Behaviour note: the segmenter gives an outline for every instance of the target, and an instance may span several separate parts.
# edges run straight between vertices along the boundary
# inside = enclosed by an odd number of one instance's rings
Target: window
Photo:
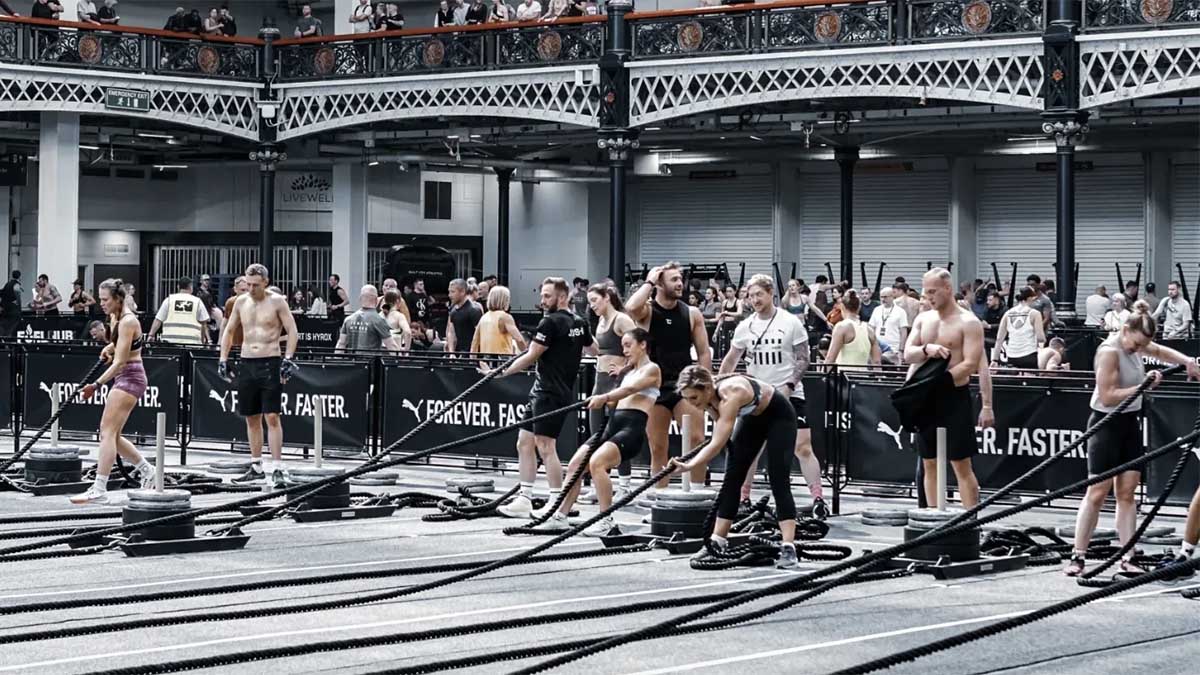
[[[451,220],[452,182],[424,181],[424,218],[428,220]]]

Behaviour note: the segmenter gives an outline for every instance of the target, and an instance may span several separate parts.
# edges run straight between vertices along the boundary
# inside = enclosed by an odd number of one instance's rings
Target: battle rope
[[[0,463],[0,475],[8,470],[12,465],[23,457],[41,438],[73,403],[80,399],[81,388],[90,382],[99,369],[106,364],[103,360],[97,360],[81,381],[77,384],[75,389],[70,396],[60,402],[57,412],[49,417],[45,423],[35,432],[33,437],[19,451]]]
[[[1116,468],[1061,489],[982,518],[975,518],[982,510],[1011,493],[1021,484],[1082,445],[1101,428],[1126,409],[1154,383],[1152,377],[1147,377],[1130,396],[1125,399],[1110,413],[1084,432],[1080,437],[977,505],[938,527],[908,541],[809,573],[781,583],[747,592],[740,597],[629,633],[617,636],[519,671],[523,673],[535,673],[570,663],[582,658],[635,641],[657,637],[674,628],[761,598],[770,590],[793,588],[802,583],[857,568],[842,578],[851,579],[871,565],[942,538],[1022,512],[1066,495],[1073,491],[1111,477],[1163,455],[1200,436],[1195,432]],[[763,616],[803,602],[812,594],[807,594],[765,609]],[[1174,366],[1161,372],[1165,376],[1182,370],[1184,366]]]

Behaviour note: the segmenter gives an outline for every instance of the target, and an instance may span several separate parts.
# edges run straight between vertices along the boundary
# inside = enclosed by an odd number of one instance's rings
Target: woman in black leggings
[[[790,483],[790,471],[797,426],[795,412],[786,396],[771,386],[744,375],[734,374],[715,379],[710,370],[699,366],[690,366],[681,371],[676,391],[698,409],[708,410],[715,420],[711,440],[687,463],[674,458],[671,463],[678,474],[698,466],[705,466],[729,443],[726,472],[718,498],[716,522],[711,540],[714,546],[723,547],[739,506],[740,487],[764,445],[768,461],[768,473],[783,543],[776,567],[784,569],[795,568],[798,564],[794,543],[796,522],[796,510]]]

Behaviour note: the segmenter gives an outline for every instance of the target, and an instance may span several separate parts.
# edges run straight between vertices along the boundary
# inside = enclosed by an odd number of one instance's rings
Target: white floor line
[[[191,650],[202,647],[217,645],[260,641],[273,638],[318,635],[341,631],[358,631],[434,621],[463,618],[489,614],[529,610],[564,605],[584,605],[591,602],[665,594],[740,584],[744,582],[788,576],[787,572],[745,578],[631,592],[627,591],[616,593],[584,597],[567,598],[516,605],[366,623],[293,630],[216,639],[182,644],[72,657],[0,667],[0,673],[28,668],[55,666],[88,661],[119,658],[181,650]]]
[[[1190,585],[1161,588],[1156,590],[1133,594],[1125,594],[1097,600],[1095,604],[1127,601],[1128,600],[1180,592],[1186,590],[1196,588],[1200,588],[1200,584],[1190,584]]]
[[[255,576],[272,575],[335,569],[345,569],[374,566],[450,559],[500,553],[516,553],[533,547],[513,547],[515,548],[497,549],[408,558],[333,564],[303,567],[279,568],[215,575],[130,584],[120,584],[109,586],[0,596],[0,600],[79,594],[119,592],[131,589],[210,581],[217,581]],[[570,547],[587,546],[592,542],[564,542],[557,547]]]
[[[1033,610],[1028,610],[915,627],[865,635],[837,640],[763,652],[754,653],[714,660],[679,665],[658,669],[638,672],[630,675],[657,675],[669,673],[685,672],[744,662],[836,647],[893,637],[960,626],[1006,619],[1023,615]]]

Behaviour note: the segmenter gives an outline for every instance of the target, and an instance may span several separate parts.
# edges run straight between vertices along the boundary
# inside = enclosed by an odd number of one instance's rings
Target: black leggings
[[[790,473],[797,432],[796,414],[787,397],[776,390],[766,410],[756,416],[748,416],[741,419],[731,439],[727,456],[727,465],[718,499],[717,517],[731,520],[736,517],[739,505],[741,487],[765,442],[768,474],[778,520],[795,520],[796,509],[791,490]]]
[[[594,435],[601,433],[604,428],[606,420],[615,411],[606,407],[601,409],[588,411],[589,434]],[[593,395],[607,394],[617,388],[619,384],[615,378],[608,374],[597,370]],[[618,467],[618,475],[624,477],[632,476],[631,461],[623,459]]]

